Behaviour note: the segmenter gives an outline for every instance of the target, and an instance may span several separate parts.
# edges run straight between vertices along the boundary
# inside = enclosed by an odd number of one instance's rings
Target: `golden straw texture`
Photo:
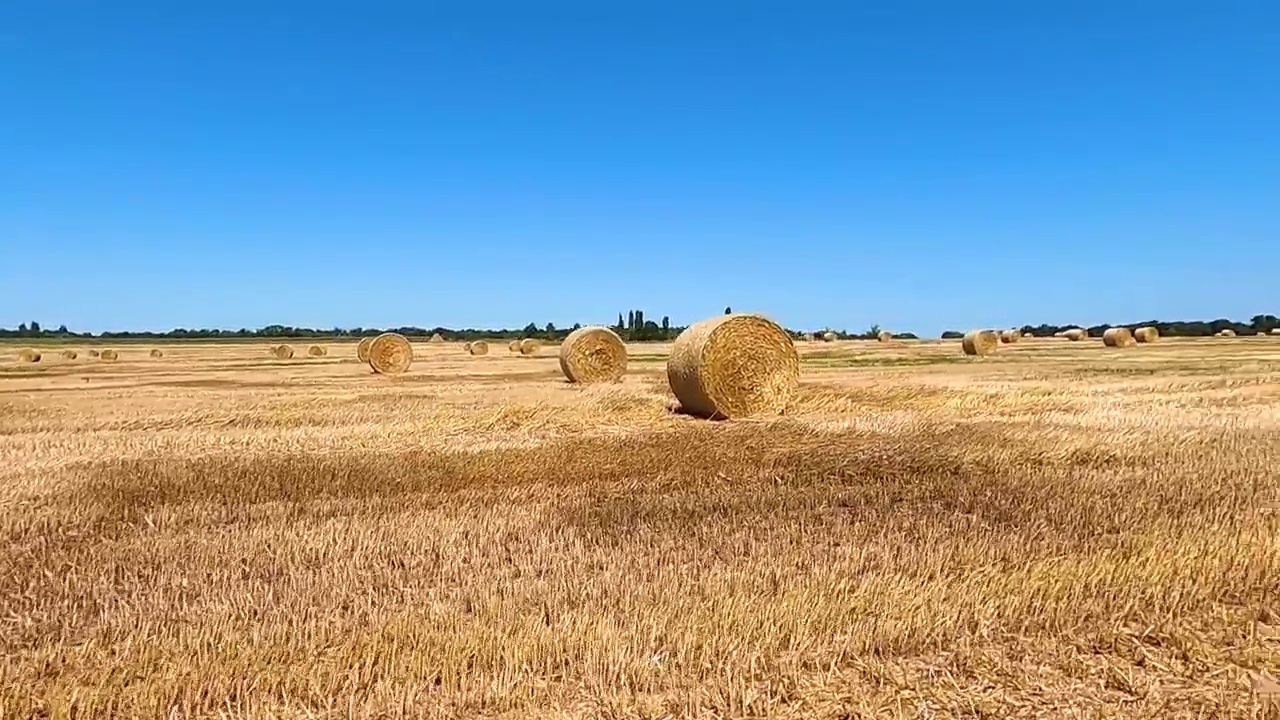
[[[357,357],[360,362],[367,362],[369,355],[369,348],[375,338],[372,337],[363,337],[357,346]]]
[[[40,352],[30,348],[19,351],[17,358],[20,362],[35,363],[40,362],[42,356]]]
[[[369,347],[368,362],[372,369],[379,374],[401,374],[409,368],[413,360],[413,352],[412,347],[408,339],[397,333],[384,333],[373,339]]]
[[[970,330],[962,339],[962,349],[965,355],[984,356],[997,352],[1000,342],[1000,336],[992,330]]]
[[[520,344],[519,351],[521,355],[534,355],[538,353],[541,348],[541,344],[537,339],[528,338],[521,341]]]
[[[472,341],[468,350],[471,355],[486,355],[488,352],[488,343],[482,340]]]
[[[1159,337],[1159,333],[1158,329],[1152,326],[1144,326],[1136,329],[1133,333],[1136,342],[1141,343],[1151,343],[1157,341]]]
[[[559,359],[562,371],[570,382],[585,384],[589,383],[612,382],[620,380],[626,372],[628,359],[626,347],[620,337],[612,329],[602,326],[581,327],[570,333],[560,346]]]
[[[719,419],[781,414],[793,399],[799,384],[799,356],[791,339],[779,325],[761,315],[736,313],[704,320],[689,326],[677,337],[667,364],[668,381],[684,412],[703,417]]]
[[[1104,331],[1103,338],[1104,344],[1109,347],[1129,347],[1135,345],[1136,341],[1129,329],[1122,327],[1112,327]]]

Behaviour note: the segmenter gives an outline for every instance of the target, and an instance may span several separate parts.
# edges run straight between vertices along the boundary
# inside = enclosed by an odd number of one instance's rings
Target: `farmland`
[[[401,376],[376,375],[356,360],[355,343],[326,343],[327,356],[278,359],[265,343],[120,345],[118,360],[64,359],[48,347],[39,363],[18,363],[19,344],[0,347],[0,717],[612,717],[1254,717],[1259,710],[1246,671],[1280,672],[1280,337],[1170,339],[1127,349],[1046,337],[1003,346],[988,358],[965,358],[958,341],[802,342],[800,394],[781,418],[711,422],[676,413],[664,366],[670,344],[633,344],[624,382],[581,387],[564,382],[553,346],[526,358],[495,344],[487,356],[470,356],[454,343],[414,343],[414,365]]]

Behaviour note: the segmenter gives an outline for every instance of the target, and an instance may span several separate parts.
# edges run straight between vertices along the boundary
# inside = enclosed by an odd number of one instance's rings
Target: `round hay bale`
[[[803,337],[804,340],[809,342],[814,341],[815,337],[813,333],[805,333]]]
[[[284,344],[276,346],[273,350],[273,355],[278,359],[290,359],[294,357],[294,350],[290,345]]]
[[[893,338],[893,334],[887,331],[881,331],[877,336],[878,342],[885,343],[890,342]]]
[[[821,336],[824,342],[833,342],[837,339],[837,335],[833,332],[829,331],[825,331]]]
[[[156,348],[150,351],[149,356],[152,358],[162,358],[164,354],[160,349]]]
[[[466,342],[463,347],[464,351],[465,352],[470,353],[471,346],[471,342]]]
[[[99,357],[101,360],[108,361],[114,361],[118,359],[118,355],[117,351],[110,349],[105,349],[100,352]]]
[[[628,359],[625,344],[614,330],[601,326],[589,326],[577,329],[570,333],[560,346],[559,360],[562,371],[570,382],[582,384],[619,381],[626,372]]]
[[[99,351],[95,349],[91,349],[89,352],[89,356],[94,358],[98,358],[100,356],[100,352]]]
[[[519,352],[522,355],[528,356],[537,354],[541,348],[541,344],[537,339],[527,338],[520,342]]]
[[[77,351],[68,349],[61,352],[61,358],[69,360],[74,360],[78,358],[78,354]]]
[[[1079,328],[1074,328],[1063,332],[1063,337],[1064,337],[1071,341],[1080,341],[1086,339],[1088,335],[1086,330]]]
[[[1002,343],[1011,344],[1018,342],[1022,336],[1015,330],[1004,330],[999,333],[999,338]]]
[[[1108,347],[1129,347],[1135,345],[1136,341],[1129,329],[1122,327],[1112,327],[1103,332],[1103,343]]]
[[[444,343],[445,339],[438,333],[434,333],[429,340],[430,343]]]
[[[357,357],[360,362],[367,362],[369,355],[369,349],[374,339],[373,337],[364,337],[359,342],[357,346]]]
[[[1027,339],[1032,339],[1035,337],[1033,333],[1024,333],[1022,334],[1022,338]]]
[[[27,348],[20,351],[17,356],[20,362],[32,363],[36,363],[40,362],[42,355],[39,351]]]
[[[381,374],[401,374],[409,368],[413,360],[413,349],[407,338],[397,333],[384,333],[374,338],[370,345],[368,363],[375,372]]]
[[[799,356],[791,339],[779,325],[761,315],[736,313],[700,321],[686,328],[676,339],[667,363],[668,381],[684,412],[707,418],[720,419],[781,414],[794,397],[799,383]]]
[[[521,349],[521,340],[517,339],[511,341],[508,345],[509,351],[513,353],[519,353]]]
[[[1275,328],[1270,331],[1271,336],[1272,335],[1280,336],[1280,328]]]
[[[1225,328],[1217,334],[1222,337],[1235,337],[1236,335],[1235,331],[1229,328]]]
[[[1137,328],[1133,332],[1134,339],[1138,343],[1149,343],[1156,342],[1159,337],[1159,333],[1158,329],[1152,326],[1145,326]]]
[[[964,354],[974,356],[985,356],[996,352],[1001,342],[1000,337],[997,333],[991,330],[971,330],[962,337],[962,349]]]
[[[486,341],[478,340],[470,343],[468,351],[472,356],[485,355],[488,353],[488,345]]]
[[[307,351],[309,357],[323,357],[327,355],[327,349],[318,345],[311,345]]]

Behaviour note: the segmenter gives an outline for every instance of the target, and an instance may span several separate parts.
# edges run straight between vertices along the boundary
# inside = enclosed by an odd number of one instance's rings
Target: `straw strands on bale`
[[[1001,342],[1000,337],[997,333],[991,330],[971,330],[962,337],[962,349],[964,354],[974,356],[985,356],[996,352]]]
[[[322,357],[327,355],[327,348],[317,345],[313,345],[308,348],[308,355],[311,357]]]
[[[486,341],[478,340],[470,343],[468,350],[469,353],[474,356],[479,355],[486,355],[488,352],[488,345]]]
[[[1008,344],[1016,343],[1021,339],[1021,335],[1015,330],[1004,330],[999,333],[999,337],[1001,342]]]
[[[292,347],[285,344],[274,346],[272,353],[277,359],[291,359],[294,355],[294,351]]]
[[[822,340],[826,342],[832,342],[836,340],[837,336],[834,332],[830,331],[825,331],[821,336]]]
[[[114,361],[118,359],[118,353],[114,350],[111,349],[101,350],[99,357],[100,359],[106,361]]]
[[[430,343],[441,343],[445,342],[444,338],[438,333],[434,333],[429,340]]]
[[[877,338],[878,342],[885,343],[889,342],[894,338],[891,332],[886,331],[882,331],[878,333]]]
[[[1063,336],[1064,337],[1071,341],[1080,341],[1086,339],[1088,335],[1086,330],[1079,328],[1074,328],[1064,331]]]
[[[64,359],[73,360],[77,359],[78,355],[77,351],[68,349],[61,352],[61,357]]]
[[[1109,347],[1127,347],[1135,345],[1136,341],[1130,330],[1124,327],[1112,327],[1104,331],[1103,338],[1104,344]]]
[[[541,348],[541,344],[537,339],[527,338],[520,342],[519,352],[522,355],[528,356],[537,354]]]
[[[160,349],[156,348],[150,351],[149,356],[152,358],[159,358],[163,357],[164,353]]]
[[[42,357],[40,352],[36,350],[27,348],[20,351],[17,357],[20,362],[35,363],[39,363]]]
[[[778,324],[761,315],[734,313],[700,321],[686,328],[676,339],[667,363],[668,381],[684,412],[702,417],[720,419],[781,414],[794,397],[799,383],[799,357],[791,338]]]
[[[375,338],[371,337],[364,337],[359,342],[357,346],[357,357],[360,362],[367,362],[369,355],[369,348]]]
[[[1139,343],[1151,343],[1157,341],[1159,337],[1159,333],[1158,329],[1152,326],[1144,326],[1138,328],[1133,331],[1135,341]]]
[[[521,340],[517,339],[511,341],[508,346],[509,351],[513,353],[519,353],[521,349]]]
[[[628,359],[626,347],[620,337],[611,329],[601,326],[590,326],[577,329],[570,333],[560,346],[559,359],[562,371],[570,382],[586,384],[619,381],[626,372]]]
[[[413,349],[407,338],[397,333],[384,333],[373,339],[369,349],[368,363],[373,370],[380,374],[401,374],[409,368],[413,360]]]

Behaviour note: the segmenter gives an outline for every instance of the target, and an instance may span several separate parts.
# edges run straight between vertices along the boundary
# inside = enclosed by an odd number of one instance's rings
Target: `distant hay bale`
[[[1217,334],[1222,337],[1235,337],[1236,335],[1235,331],[1229,328],[1225,328]]]
[[[99,351],[95,349],[91,349],[89,352],[89,356],[94,358],[98,358],[100,356],[100,352]]]
[[[1135,345],[1137,342],[1128,328],[1122,327],[1112,327],[1104,331],[1103,338],[1104,344],[1108,347],[1129,347]]]
[[[1275,328],[1270,331],[1271,336],[1272,335],[1280,336],[1280,328]]]
[[[572,331],[560,345],[559,358],[561,370],[570,382],[583,384],[607,382],[615,382],[621,379],[626,372],[628,360],[625,344],[612,329],[601,326],[588,326]]]
[[[515,353],[519,353],[521,349],[521,340],[515,339],[508,344],[508,348],[510,352]]]
[[[1027,339],[1032,339],[1035,337],[1033,333],[1024,333],[1022,334],[1022,338]]]
[[[799,357],[791,338],[778,324],[762,315],[734,313],[715,317],[695,323],[684,330],[676,339],[667,363],[668,381],[684,412],[701,417],[720,419],[781,414],[794,398],[799,382]]]
[[[114,361],[118,359],[118,355],[117,351],[110,349],[105,349],[100,352],[99,357],[101,360],[108,361]]]
[[[164,354],[160,349],[156,348],[150,351],[149,356],[152,358],[162,358]]]
[[[878,342],[885,343],[890,342],[893,338],[893,334],[887,331],[881,331],[877,336]]]
[[[985,356],[996,352],[1001,342],[1000,337],[997,333],[991,330],[971,330],[962,337],[962,349],[964,354],[974,356]]]
[[[821,337],[824,342],[831,342],[836,341],[837,337],[836,333],[829,331],[825,331],[827,332],[822,333]]]
[[[274,346],[272,353],[277,359],[290,359],[294,357],[294,350],[290,345],[284,344]]]
[[[809,342],[814,341],[815,337],[813,333],[805,333],[803,337],[804,340]]]
[[[74,360],[78,358],[78,354],[77,351],[68,349],[61,352],[61,358],[69,360]]]
[[[27,348],[20,351],[17,356],[20,362],[33,363],[37,363],[41,361],[42,356],[40,352],[36,350]]]
[[[309,357],[323,357],[327,355],[327,349],[318,345],[311,345],[307,351]]]
[[[1149,343],[1156,342],[1159,337],[1159,332],[1157,328],[1152,326],[1145,326],[1137,328],[1133,332],[1134,338],[1137,343]]]
[[[374,339],[372,336],[362,338],[357,345],[357,357],[360,362],[367,362],[369,355],[369,349]]]
[[[413,349],[407,338],[397,333],[384,333],[374,338],[370,345],[368,356],[368,363],[375,372],[381,374],[401,374],[409,368],[413,360]]]
[[[444,338],[438,333],[434,333],[429,340],[430,343],[441,343],[445,342]]]
[[[1073,328],[1063,332],[1063,337],[1071,341],[1080,341],[1085,339],[1088,337],[1088,333],[1084,329],[1078,328]]]
[[[488,354],[488,345],[486,341],[480,340],[470,342],[470,346],[467,351],[473,356],[484,355]]]
[[[519,352],[522,355],[528,356],[537,354],[541,348],[541,344],[538,340],[531,338],[526,338],[520,342]]]
[[[1018,342],[1022,336],[1015,330],[1004,330],[999,333],[999,338],[1002,343],[1009,344]]]

